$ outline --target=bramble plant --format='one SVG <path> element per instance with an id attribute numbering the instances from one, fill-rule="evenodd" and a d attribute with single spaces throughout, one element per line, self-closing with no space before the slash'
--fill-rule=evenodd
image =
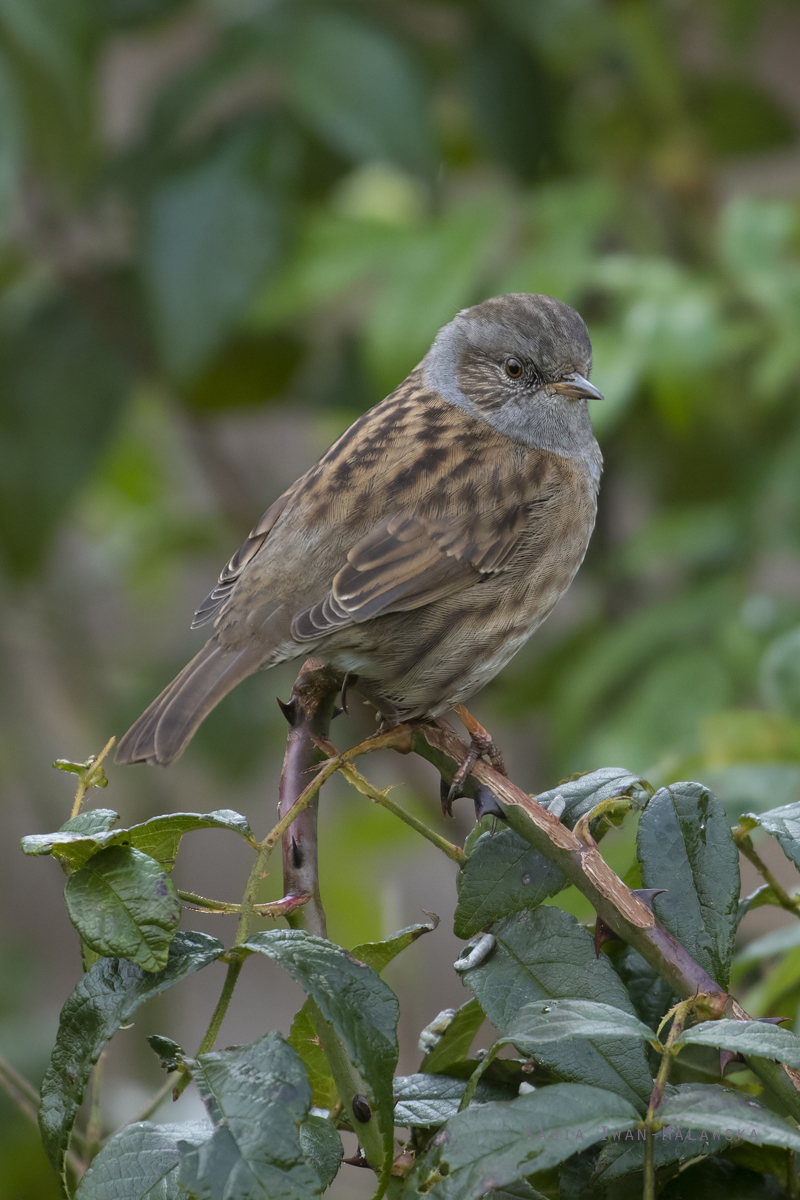
<path id="1" fill-rule="evenodd" d="M 327 1190 L 343 1164 L 341 1129 L 358 1134 L 359 1153 L 345 1162 L 374 1171 L 376 1196 L 470 1200 L 490 1194 L 519 1199 L 701 1195 L 704 1168 L 712 1157 L 755 1196 L 797 1195 L 795 1153 L 800 1147 L 800 1038 L 771 1019 L 752 1020 L 728 991 L 733 963 L 740 975 L 759 953 L 736 966 L 734 941 L 738 925 L 758 905 L 778 905 L 800 917 L 800 901 L 778 885 L 753 846 L 750 832 L 758 827 L 773 835 L 794 864 L 800 863 L 800 803 L 746 817 L 731 831 L 722 806 L 702 783 L 684 782 L 657 790 L 626 769 L 606 768 L 573 778 L 533 799 L 482 761 L 474 765 L 463 792 L 475 801 L 477 823 L 461 850 L 427 827 L 366 780 L 353 760 L 381 747 L 420 754 L 438 767 L 445 792 L 468 749 L 443 722 L 398 726 L 340 754 L 326 738 L 340 679 L 312 659 L 304 665 L 285 713 L 290 724 L 277 825 L 259 841 L 244 815 L 231 811 L 166 814 L 123 829 L 110 808 L 82 808 L 89 789 L 106 785 L 102 758 L 54 764 L 80 778 L 72 815 L 56 833 L 25 837 L 25 854 L 56 857 L 67 875 L 66 904 L 81 941 L 85 974 L 65 1004 L 37 1112 L 44 1144 L 66 1197 L 87 1200 L 313 1198 Z M 316 870 L 316 810 L 321 786 L 335 773 L 418 830 L 460 865 L 454 932 L 467 942 L 455 968 L 473 995 L 460 1009 L 439 1014 L 420 1035 L 422 1059 L 415 1075 L 397 1076 L 399 1004 L 380 973 L 394 957 L 436 928 L 437 920 L 403 929 L 387 940 L 346 949 L 328 941 Z M 206 1034 L 193 1056 L 154 1029 L 147 1039 L 169 1075 L 139 1118 L 103 1142 L 98 1070 L 103 1047 L 145 1001 L 219 959 L 227 964 L 226 980 Z M 241 971 L 255 953 L 278 962 L 307 994 L 287 1039 L 268 1029 L 251 1045 L 214 1050 L 215 1040 Z M 243 838 L 256 856 L 240 905 L 176 890 L 170 875 L 183 836 L 202 827 Z M 638 816 L 636 857 L 623 883 L 604 862 L 597 845 L 608 828 Z M 204 933 L 176 931 L 182 905 L 239 915 L 236 936 L 230 946 Z M 193 1082 L 208 1111 L 207 1123 L 157 1124 L 149 1120 L 170 1091 L 176 1097 Z M 282 839 L 285 897 L 273 905 L 255 902 L 266 861 Z M 573 883 L 598 912 L 593 934 L 551 900 Z M 764 886 L 740 901 L 739 849 L 765 877 Z M 30 1114 L 35 1097 L 30 1085 L 3 1067 L 5 1086 Z M 492 1046 L 470 1057 L 471 1044 L 486 1016 L 498 1032 Z M 285 918 L 290 927 L 252 933 L 255 914 Z M 76 1120 L 93 1072 L 91 1113 L 80 1131 Z"/>

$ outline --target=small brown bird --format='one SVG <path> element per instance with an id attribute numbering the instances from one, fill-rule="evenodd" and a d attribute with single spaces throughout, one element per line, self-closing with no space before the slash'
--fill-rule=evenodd
<path id="1" fill-rule="evenodd" d="M 181 754 L 202 721 L 228 692 L 252 672 L 311 653 L 357 681 L 357 688 L 386 721 L 434 717 L 467 700 L 492 679 L 531 636 L 570 584 L 583 559 L 594 524 L 602 458 L 592 430 L 586 398 L 603 398 L 588 380 L 592 350 L 584 321 L 571 307 L 546 296 L 522 293 L 496 297 L 461 312 L 439 332 L 430 351 L 395 392 L 356 421 L 306 474 L 273 503 L 222 572 L 216 586 L 195 614 L 193 628 L 214 622 L 214 635 L 122 738 L 115 761 L 169 764 Z"/>

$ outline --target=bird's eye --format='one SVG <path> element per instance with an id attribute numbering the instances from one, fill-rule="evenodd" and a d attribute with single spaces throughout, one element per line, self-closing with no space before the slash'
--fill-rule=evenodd
<path id="1" fill-rule="evenodd" d="M 511 357 L 506 360 L 505 365 L 506 374 L 513 379 L 517 379 L 521 377 L 523 373 L 523 365 L 518 359 Z"/>

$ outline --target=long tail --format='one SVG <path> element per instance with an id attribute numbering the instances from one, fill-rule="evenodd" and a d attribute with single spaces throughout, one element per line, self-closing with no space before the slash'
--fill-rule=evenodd
<path id="1" fill-rule="evenodd" d="M 141 761 L 166 766 L 181 755 L 201 723 L 221 699 L 246 677 L 258 670 L 267 657 L 262 646 L 252 646 L 241 651 L 223 650 L 213 637 L 153 702 L 120 741 L 115 760 L 119 764 L 129 764 Z"/>

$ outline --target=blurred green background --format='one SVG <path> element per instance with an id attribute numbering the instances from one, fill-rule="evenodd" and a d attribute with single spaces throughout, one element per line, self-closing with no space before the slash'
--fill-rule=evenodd
<path id="1" fill-rule="evenodd" d="M 550 293 L 580 308 L 596 351 L 593 378 L 608 399 L 592 408 L 606 463 L 597 527 L 583 571 L 549 622 L 474 705 L 506 751 L 517 781 L 535 791 L 574 771 L 615 764 L 645 772 L 654 784 L 699 776 L 738 812 L 800 799 L 800 5 L 745 0 L 372 0 L 318 3 L 290 0 L 0 0 L 0 781 L 4 802 L 0 979 L 0 1050 L 39 1082 L 61 1004 L 81 969 L 55 863 L 21 859 L 17 837 L 60 825 L 70 802 L 68 779 L 49 771 L 54 757 L 83 758 L 124 729 L 201 643 L 187 623 L 228 556 L 264 509 L 354 417 L 397 385 L 458 308 L 511 289 Z M 384 813 L 334 787 L 323 805 L 323 888 L 333 937 L 347 945 L 418 919 L 421 904 L 446 918 L 399 975 L 408 1047 L 439 1006 L 464 998 L 451 973 L 453 874 Z M 285 726 L 273 701 L 291 688 L 291 667 L 246 682 L 210 718 L 183 760 L 168 772 L 112 769 L 103 799 L 130 820 L 170 809 L 240 808 L 262 832 L 272 823 Z M 0 1200 L 50 1196 L 49 1171 L 29 1129 L 8 1112 L 0 1126 Z M 247 864 L 235 848 L 201 834 L 181 870 L 181 886 L 236 900 Z M 255 968 L 226 1040 L 247 1040 L 290 1017 L 296 995 Z M 159 1073 L 140 1050 L 149 1026 L 117 1054 L 115 1120 L 131 1114 Z M 388 761 L 369 770 L 436 822 L 437 784 L 420 764 Z M 217 983 L 198 1001 L 178 988 L 160 1029 L 192 1047 Z M 630 836 L 608 839 L 613 864 L 624 870 Z M 342 743 L 370 730 L 364 715 L 334 733 Z M 798 997 L 799 959 L 781 995 Z"/>

